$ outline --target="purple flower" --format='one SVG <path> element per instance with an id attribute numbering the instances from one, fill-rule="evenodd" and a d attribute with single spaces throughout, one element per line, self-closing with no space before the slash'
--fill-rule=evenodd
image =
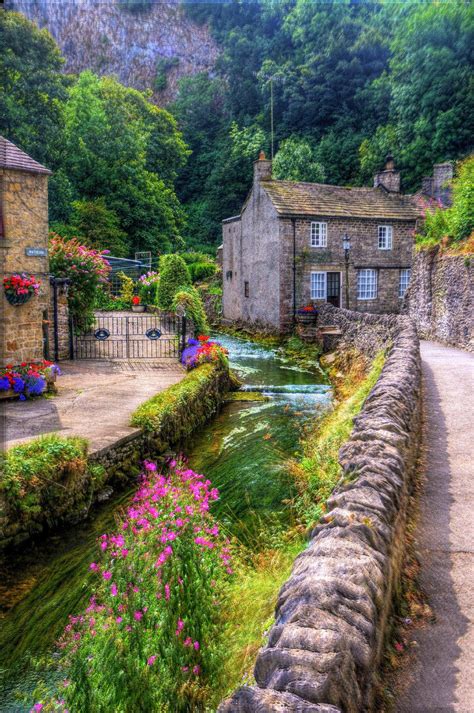
<path id="1" fill-rule="evenodd" d="M 25 383 L 21 377 L 14 377 L 13 382 L 13 388 L 16 394 L 17 393 L 21 393 L 23 392 L 25 387 Z"/>
<path id="2" fill-rule="evenodd" d="M 0 391 L 6 390 L 10 389 L 10 384 L 9 380 L 5 377 L 1 377 L 0 380 Z"/>

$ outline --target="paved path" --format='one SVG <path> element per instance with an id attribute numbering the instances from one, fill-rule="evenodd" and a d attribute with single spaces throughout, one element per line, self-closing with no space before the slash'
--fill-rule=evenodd
<path id="1" fill-rule="evenodd" d="M 78 435 L 87 438 L 90 443 L 90 451 L 98 450 L 135 431 L 129 424 L 131 414 L 140 403 L 182 379 L 185 373 L 177 361 L 163 359 L 157 362 L 147 360 L 125 361 L 92 361 L 60 362 L 63 375 L 58 378 L 58 395 L 50 399 L 41 399 L 22 402 L 16 400 L 0 403 L 0 410 L 5 420 L 3 434 L 6 447 L 44 433 L 57 432 L 63 435 Z"/>
<path id="2" fill-rule="evenodd" d="M 419 646 L 416 664 L 411 673 L 409 687 L 398 700 L 397 713 L 474 713 L 474 407 L 474 355 L 430 342 L 421 342 L 424 385 L 426 480 L 421 502 L 421 513 L 417 541 L 421 562 L 421 584 L 435 615 L 435 622 L 415 632 Z"/>

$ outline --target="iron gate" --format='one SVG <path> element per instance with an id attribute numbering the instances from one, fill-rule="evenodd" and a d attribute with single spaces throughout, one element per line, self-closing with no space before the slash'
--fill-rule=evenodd
<path id="1" fill-rule="evenodd" d="M 179 358 L 186 341 L 186 318 L 173 315 L 136 314 L 132 315 L 124 315 L 96 314 L 94 323 L 88 331 L 80 332 L 71 324 L 71 333 L 72 359 L 144 359 Z"/>

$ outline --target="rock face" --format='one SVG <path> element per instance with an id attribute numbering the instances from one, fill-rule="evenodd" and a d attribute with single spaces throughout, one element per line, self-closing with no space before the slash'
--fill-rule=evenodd
<path id="1" fill-rule="evenodd" d="M 414 258 L 410 283 L 406 297 L 406 310 L 415 323 L 419 337 L 442 342 L 446 344 L 474 351 L 474 257 L 442 255 L 436 248 L 428 251 L 419 251 Z"/>
<path id="2" fill-rule="evenodd" d="M 177 81 L 181 77 L 212 69 L 218 54 L 218 50 L 206 27 L 194 24 L 183 11 L 178 3 L 153 3 L 148 10 L 140 11 L 129 11 L 114 0 L 99 2 L 95 0 L 69 0 L 65 3 L 54 0 L 7 0 L 6 6 L 23 14 L 43 28 L 48 29 L 60 47 L 66 59 L 65 71 L 75 73 L 89 68 L 100 75 L 113 75 L 126 85 L 142 90 L 155 88 L 155 80 L 160 73 L 165 72 L 168 80 L 164 89 L 154 91 L 154 97 L 158 104 L 164 104 L 175 96 Z"/>
<path id="3" fill-rule="evenodd" d="M 255 668 L 256 686 L 242 688 L 220 706 L 219 713 L 251 713 L 277 711 L 297 713 L 356 713 L 373 709 L 373 683 L 381 657 L 393 598 L 398 584 L 405 543 L 404 534 L 411 479 L 417 454 L 420 423 L 420 394 L 421 372 L 418 340 L 412 322 L 406 317 L 363 315 L 327 307 L 327 322 L 345 324 L 349 340 L 362 342 L 366 326 L 370 334 L 385 330 L 386 338 L 393 337 L 393 344 L 380 377 L 357 418 L 350 439 L 339 452 L 343 473 L 341 481 L 328 502 L 327 513 L 313 531 L 308 547 L 296 560 L 290 578 L 281 589 L 277 603 L 275 623 L 270 632 L 268 643 L 259 653 Z M 366 343 L 370 353 L 377 348 L 370 337 Z"/>

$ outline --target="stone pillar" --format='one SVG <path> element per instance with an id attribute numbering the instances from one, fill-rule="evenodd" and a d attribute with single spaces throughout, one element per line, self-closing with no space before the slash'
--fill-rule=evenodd
<path id="1" fill-rule="evenodd" d="M 8 364 L 18 364 L 24 361 L 42 360 L 43 356 L 43 316 L 49 313 L 50 297 L 48 247 L 48 171 L 37 172 L 4 166 L 7 161 L 0 156 L 0 210 L 3 228 L 0 234 L 0 258 L 2 266 L 2 277 L 23 273 L 32 274 L 41 282 L 39 294 L 32 296 L 27 303 L 13 307 L 7 300 L 2 285 L 0 299 L 0 326 L 2 335 L 0 357 L 0 366 Z"/>

